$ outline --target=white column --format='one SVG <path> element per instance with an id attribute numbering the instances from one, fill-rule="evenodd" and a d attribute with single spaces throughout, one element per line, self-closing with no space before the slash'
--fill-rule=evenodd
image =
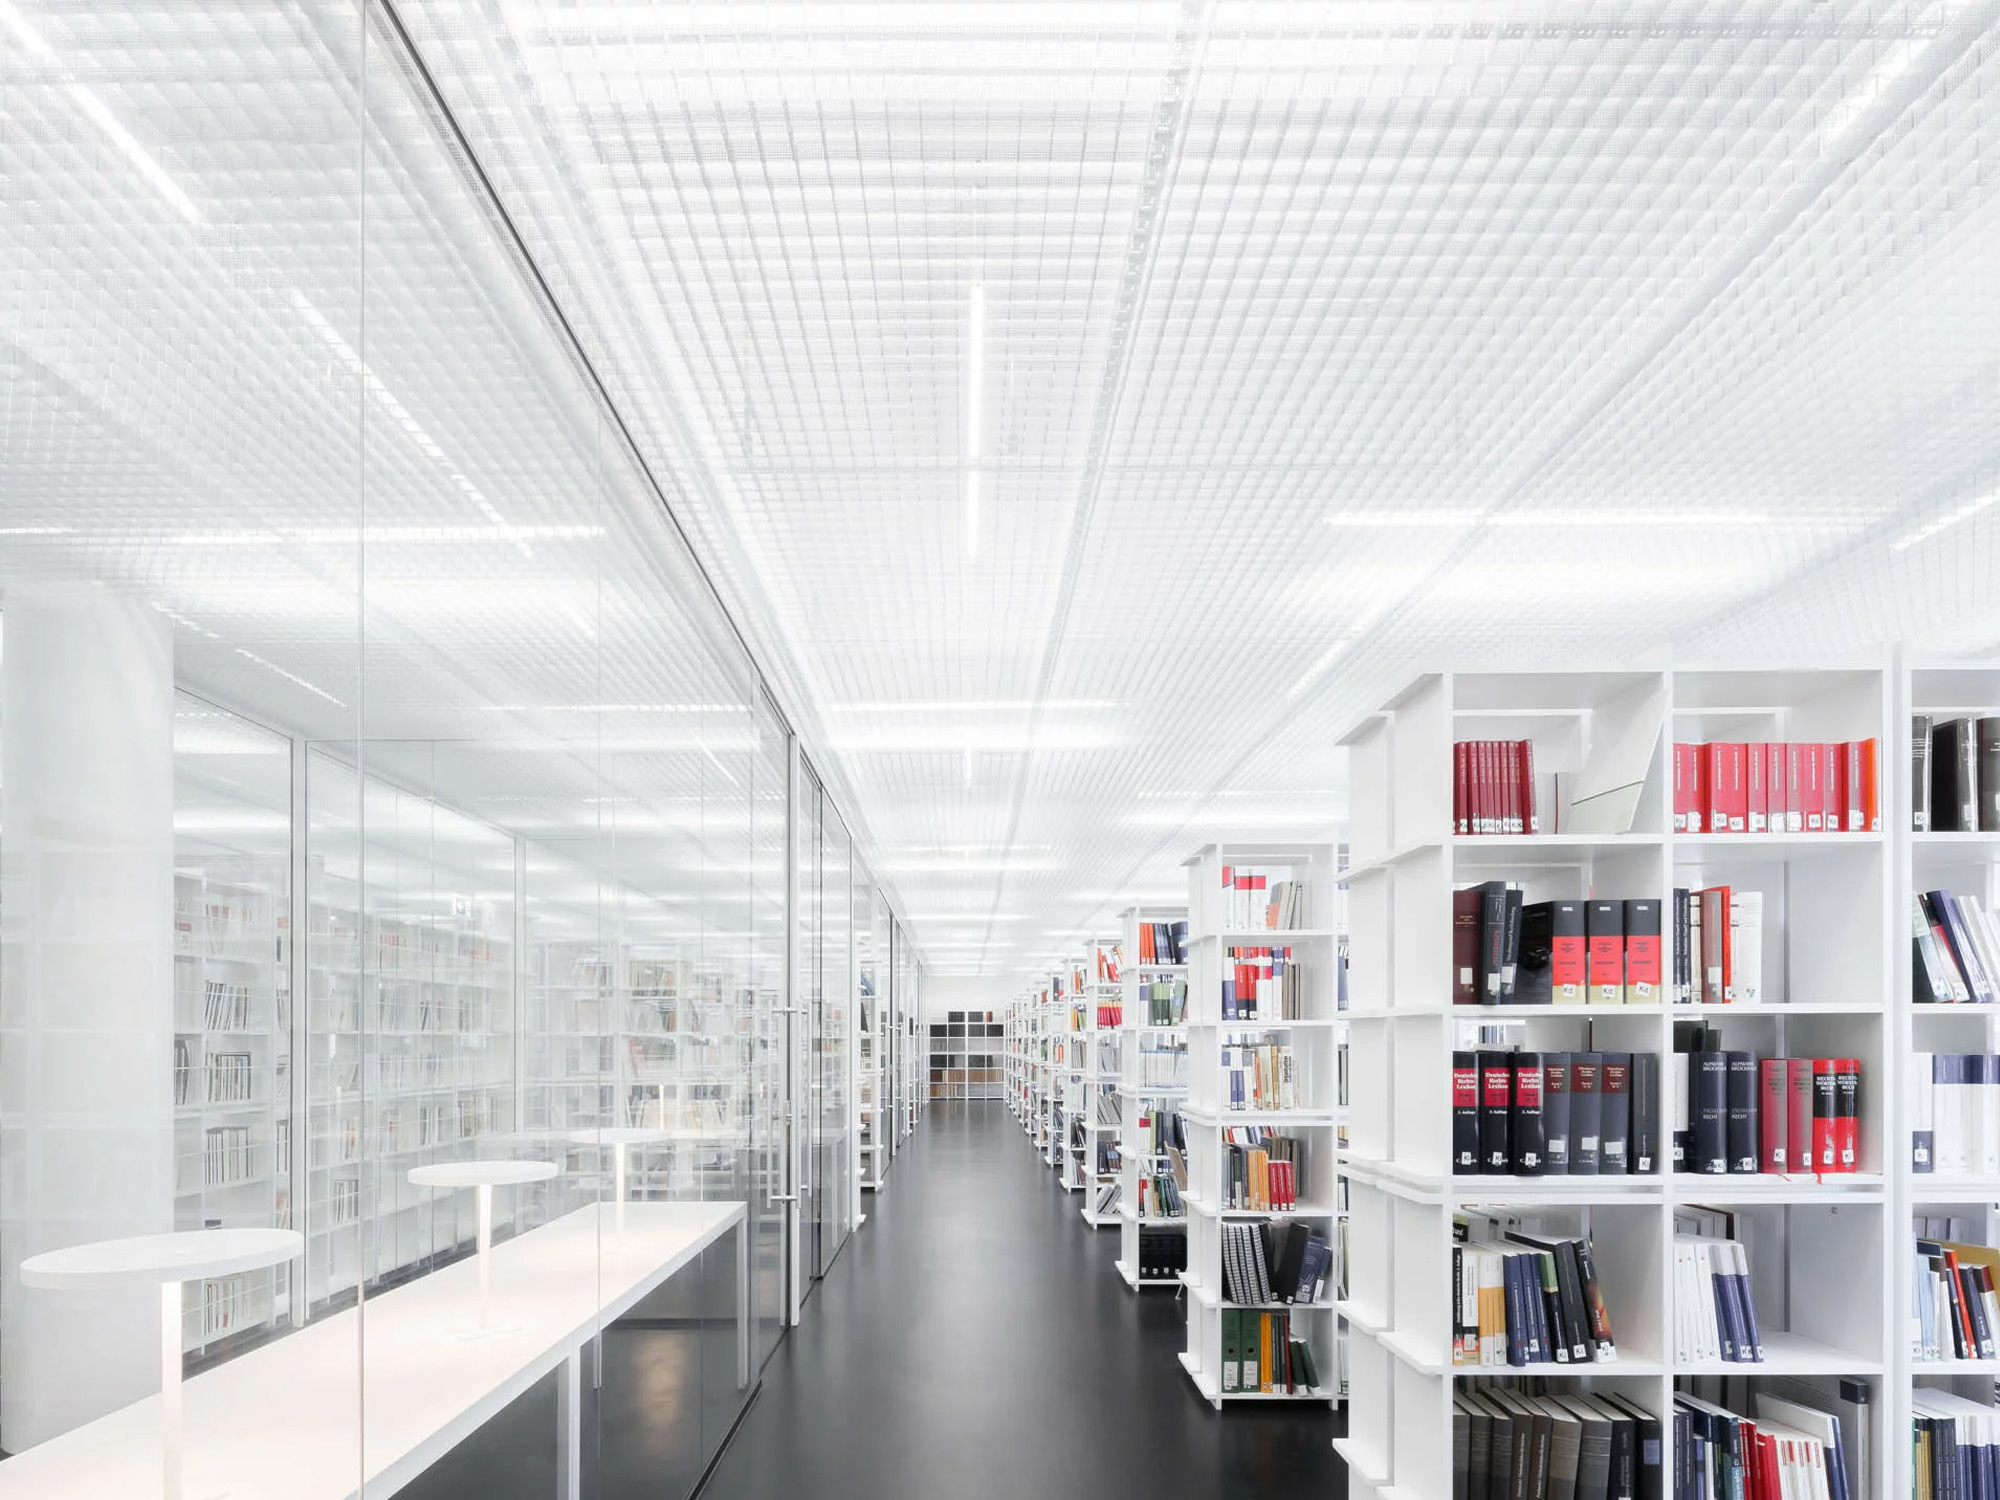
<path id="1" fill-rule="evenodd" d="M 90 585 L 12 592 L 0 604 L 0 1446 L 19 1452 L 160 1389 L 160 1297 L 151 1287 L 127 1293 L 27 1291 L 18 1282 L 18 1265 L 28 1255 L 85 1241 L 172 1230 L 173 1223 L 173 666 L 170 624 L 148 606 Z"/>

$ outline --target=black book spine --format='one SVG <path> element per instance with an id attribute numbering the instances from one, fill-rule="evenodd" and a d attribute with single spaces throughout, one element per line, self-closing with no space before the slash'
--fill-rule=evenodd
<path id="1" fill-rule="evenodd" d="M 1540 1052 L 1518 1052 L 1513 1055 L 1514 1068 L 1511 1145 L 1512 1166 L 1516 1175 L 1543 1176 L 1545 1150 L 1545 1128 L 1543 1104 L 1544 1078 L 1544 1059 Z"/>
<path id="2" fill-rule="evenodd" d="M 1601 1072 L 1601 1055 L 1593 1053 L 1573 1053 L 1571 1057 L 1569 1175 L 1598 1175 L 1599 1169 L 1601 1110 L 1600 1078 Z"/>
<path id="3" fill-rule="evenodd" d="M 1911 743 L 1912 830 L 1916 832 L 1930 832 L 1932 821 L 1932 743 L 1933 721 L 1930 715 L 1918 714 L 1912 716 Z"/>
<path id="4" fill-rule="evenodd" d="M 1599 1175 L 1629 1175 L 1630 1088 L 1632 1057 L 1630 1053 L 1604 1053 L 1599 1072 L 1600 1096 L 1600 1130 Z"/>
<path id="5" fill-rule="evenodd" d="M 1505 916 L 1505 933 L 1502 969 L 1501 1004 L 1515 1003 L 1517 970 L 1521 939 L 1523 892 L 1519 886 L 1510 886 L 1506 893 Z"/>
<path id="6" fill-rule="evenodd" d="M 1731 1051 L 1721 1055 L 1726 1059 L 1725 1105 L 1726 1111 L 1726 1149 L 1729 1173 L 1754 1174 L 1758 1172 L 1758 1058 L 1753 1052 Z"/>
<path id="7" fill-rule="evenodd" d="M 1692 1113 L 1694 1144 L 1692 1170 L 1705 1175 L 1723 1175 L 1729 1171 L 1727 1120 L 1727 1057 L 1724 1053 L 1704 1050 L 1693 1054 L 1691 1064 L 1693 1083 Z"/>
<path id="8" fill-rule="evenodd" d="M 1973 723 L 1977 752 L 1977 828 L 1986 832 L 2000 831 L 2000 717 L 1983 717 Z"/>
<path id="9" fill-rule="evenodd" d="M 1570 1168 L 1570 1056 L 1566 1053 L 1546 1053 L 1544 1057 L 1544 1083 L 1542 1104 L 1544 1127 L 1544 1175 L 1566 1175 Z"/>
<path id="10" fill-rule="evenodd" d="M 1633 1056 L 1630 1086 L 1631 1102 L 1631 1122 L 1628 1152 L 1630 1172 L 1634 1174 L 1652 1174 L 1659 1171 L 1660 1114 L 1660 1059 L 1655 1053 L 1640 1053 Z"/>
<path id="11" fill-rule="evenodd" d="M 1960 759 L 1957 750 L 1957 719 L 1933 723 L 1930 759 L 1930 810 L 1932 831 L 1946 832 L 1963 831 L 1957 820 L 1957 767 Z"/>
<path id="12" fill-rule="evenodd" d="M 1452 1171 L 1462 1174 L 1474 1174 L 1480 1172 L 1480 1080 L 1478 1055 L 1470 1051 L 1454 1051 L 1452 1055 Z"/>

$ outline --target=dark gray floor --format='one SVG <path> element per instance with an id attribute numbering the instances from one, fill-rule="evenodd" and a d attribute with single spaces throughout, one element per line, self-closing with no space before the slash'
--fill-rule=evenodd
<path id="1" fill-rule="evenodd" d="M 1139 1493 L 1156 1500 L 1224 1495 L 1336 1497 L 1346 1491 L 1342 1466 L 1329 1447 L 1338 1421 L 1325 1407 L 1241 1406 L 1219 1415 L 1197 1396 L 1175 1357 L 1184 1344 L 1183 1307 L 1169 1291 L 1133 1295 L 1116 1276 L 1116 1231 L 1092 1231 L 1080 1221 L 1078 1196 L 1061 1192 L 1001 1103 L 935 1107 L 890 1172 L 888 1192 L 864 1198 L 870 1221 L 850 1242 L 765 1370 L 762 1394 L 719 1463 L 702 1500 L 992 1500 Z"/>

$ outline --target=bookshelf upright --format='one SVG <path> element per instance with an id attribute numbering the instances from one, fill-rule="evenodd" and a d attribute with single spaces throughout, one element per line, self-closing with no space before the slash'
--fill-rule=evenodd
<path id="1" fill-rule="evenodd" d="M 1189 1093 L 1181 1114 L 1186 1128 L 1188 1269 L 1181 1274 L 1187 1305 L 1187 1339 L 1180 1361 L 1202 1396 L 1220 1409 L 1232 1401 L 1338 1401 L 1340 1358 L 1333 1308 L 1339 1269 L 1331 1270 L 1322 1299 L 1292 1303 L 1232 1298 L 1225 1271 L 1225 1243 L 1239 1222 L 1294 1221 L 1336 1246 L 1336 1107 L 1339 985 L 1335 847 L 1330 844 L 1211 844 L 1185 860 L 1189 882 Z M 1287 1315 L 1291 1339 L 1306 1344 L 1320 1378 L 1316 1387 L 1291 1394 L 1234 1388 L 1224 1362 L 1229 1334 L 1244 1312 Z M 1293 1207 L 1267 1208 L 1251 1186 L 1252 1208 L 1230 1200 L 1234 1159 L 1262 1149 L 1275 1156 L 1285 1148 L 1296 1153 L 1297 1191 Z"/>
<path id="2" fill-rule="evenodd" d="M 1338 1309 L 1350 1333 L 1351 1418 L 1340 1448 L 1357 1498 L 1449 1495 L 1456 1394 L 1532 1374 L 1563 1390 L 1615 1394 L 1665 1420 L 1678 1390 L 1720 1397 L 1753 1416 L 1755 1392 L 1806 1392 L 1831 1404 L 1844 1377 L 1880 1386 L 1901 1321 L 1890 1309 L 1889 1141 L 1893 1080 L 1887 1009 L 1901 955 L 1890 918 L 1890 838 L 1880 830 L 1676 832 L 1675 744 L 1891 743 L 1889 675 L 1876 664 L 1841 670 L 1433 674 L 1416 679 L 1346 736 L 1350 771 L 1350 1124 L 1341 1164 L 1350 1200 L 1348 1292 Z M 1726 1057 L 1858 1060 L 1862 1101 L 1853 1171 L 1692 1174 L 1673 1163 L 1676 1036 L 1700 1024 Z M 1454 1170 L 1454 1053 L 1479 1059 L 1466 1073 L 1483 1086 L 1486 1056 L 1508 1051 L 1589 1059 L 1588 1077 L 1657 1067 L 1659 1124 L 1648 1172 L 1635 1134 L 1623 1174 L 1527 1175 Z M 1661 914 L 1661 984 L 1583 991 L 1580 1003 L 1458 1004 L 1454 991 L 1476 974 L 1454 955 L 1454 893 L 1485 882 L 1514 882 L 1526 903 L 1574 903 Z M 1455 1360 L 1454 1224 L 1462 1217 L 1478 1233 L 1531 1232 L 1588 1239 L 1616 1350 L 1615 1360 L 1483 1365 Z M 1722 1226 L 1745 1247 L 1764 1357 L 1760 1364 L 1691 1356 L 1680 1345 L 1703 1309 L 1676 1286 L 1676 1224 Z M 1723 889 L 1761 899 L 1761 923 L 1746 900 L 1731 938 L 1751 960 L 1733 975 L 1755 991 L 1675 1004 L 1674 892 Z M 1529 742 L 1540 832 L 1460 832 L 1454 817 L 1455 744 Z M 1869 1495 L 1886 1497 L 1882 1405 L 1865 1439 L 1874 1469 Z"/>
<path id="3" fill-rule="evenodd" d="M 1183 906 L 1134 906 L 1121 914 L 1124 967 L 1118 1100 L 1121 1122 L 1120 1254 L 1115 1267 L 1130 1288 L 1179 1286 L 1179 1269 L 1187 1266 L 1185 1214 L 1166 1211 L 1170 1194 L 1155 1185 L 1163 1175 L 1179 1189 L 1167 1148 L 1187 1090 L 1188 1047 L 1185 1014 L 1188 965 L 1162 955 L 1153 934 L 1184 929 L 1188 910 Z M 1165 1243 L 1168 1236 L 1179 1241 L 1177 1252 L 1142 1256 L 1141 1250 Z"/>
<path id="4" fill-rule="evenodd" d="M 1119 1020 L 1123 997 L 1121 942 L 1113 937 L 1089 943 L 1083 995 L 1085 1018 L 1082 1132 L 1083 1150 L 1078 1164 L 1083 1192 L 1082 1217 L 1093 1229 L 1118 1225 L 1121 1198 L 1119 1064 L 1121 1036 Z"/>

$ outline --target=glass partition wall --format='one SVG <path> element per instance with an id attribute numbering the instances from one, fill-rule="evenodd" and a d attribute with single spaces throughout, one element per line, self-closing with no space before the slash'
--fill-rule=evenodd
<path id="1" fill-rule="evenodd" d="M 385 13 L 365 3 L 194 4 L 0 10 L 0 279 L 0 1347 L 0 1499 L 49 1493 L 300 1493 L 665 1496 L 690 1492 L 739 1414 L 799 1285 L 824 1270 L 855 1221 L 857 893 L 871 890 L 846 831 L 533 279 L 516 259 Z M 524 1460 L 486 1427 L 499 1409 L 546 1434 Z M 117 1240 L 128 1272 L 108 1285 L 77 1247 Z M 242 161 L 277 149 L 291 170 L 245 178 Z M 887 988 L 903 990 L 900 931 L 888 928 Z"/>

